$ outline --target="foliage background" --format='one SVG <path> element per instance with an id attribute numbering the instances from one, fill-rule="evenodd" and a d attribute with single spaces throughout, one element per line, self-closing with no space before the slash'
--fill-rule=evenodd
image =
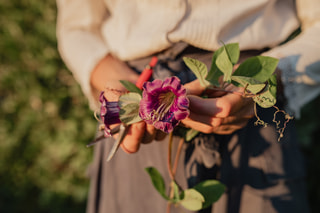
<path id="1" fill-rule="evenodd" d="M 61 60 L 57 50 L 55 30 L 56 14 L 55 0 L 42 1 L 32 0 L 0 0 L 0 118 L 0 212 L 85 212 L 88 183 L 86 176 L 86 169 L 91 160 L 92 150 L 84 146 L 94 138 L 96 123 L 89 110 L 85 99 L 79 87 Z"/>
<path id="2" fill-rule="evenodd" d="M 79 213 L 85 212 L 88 181 L 86 177 L 86 170 L 92 156 L 92 149 L 88 149 L 84 146 L 94 138 L 96 123 L 84 97 L 78 85 L 61 60 L 58 53 L 55 33 L 56 15 L 56 6 L 54 0 L 41 1 L 33 0 L 0 0 L 0 212 L 9 212 L 13 213 L 24 212 L 75 212 Z M 304 108 L 303 113 L 303 119 L 297 121 L 302 148 L 306 156 L 309 199 L 313 212 L 319 212 L 320 188 L 318 181 L 320 177 L 320 144 L 318 140 L 320 136 L 320 97 Z"/>

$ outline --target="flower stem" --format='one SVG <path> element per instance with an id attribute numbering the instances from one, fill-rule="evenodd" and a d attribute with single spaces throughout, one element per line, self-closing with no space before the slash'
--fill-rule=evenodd
<path id="1" fill-rule="evenodd" d="M 181 138 L 178 145 L 177 151 L 175 157 L 174 164 L 172 167 L 172 147 L 173 139 L 173 135 L 172 131 L 169 135 L 168 150 L 168 155 L 167 162 L 169 174 L 171 180 L 170 187 L 170 191 L 169 198 L 172 199 L 174 198 L 174 184 L 177 184 L 180 189 L 182 188 L 176 183 L 175 178 L 176 173 L 180 156 L 184 141 L 184 138 Z M 167 205 L 167 213 L 170 213 L 172 203 L 169 201 Z"/>
<path id="2" fill-rule="evenodd" d="M 173 171 L 173 176 L 175 176 L 177 170 L 179 158 L 180 158 L 181 151 L 184 143 L 184 138 L 181 138 L 179 142 L 178 148 L 177 151 L 175 158 L 175 159 L 172 171 Z"/>
<path id="3" fill-rule="evenodd" d="M 172 158 L 171 159 L 172 151 L 172 146 L 173 134 L 172 131 L 169 135 L 168 149 L 168 153 L 167 164 L 170 178 L 172 179 L 170 180 L 174 180 L 174 175 L 173 173 L 171 160 Z"/>
<path id="4" fill-rule="evenodd" d="M 168 201 L 166 213 L 170 213 L 171 203 L 169 202 Z"/>
<path id="5" fill-rule="evenodd" d="M 172 131 L 169 135 L 168 150 L 167 164 L 169 175 L 171 180 L 170 187 L 170 191 L 169 198 L 172 199 L 173 199 L 174 193 L 173 183 L 174 179 L 174 174 L 172 168 L 172 157 L 171 159 L 172 151 L 173 134 L 173 132 Z M 169 201 L 168 200 L 167 209 L 167 213 L 170 213 L 171 206 L 171 202 Z"/>

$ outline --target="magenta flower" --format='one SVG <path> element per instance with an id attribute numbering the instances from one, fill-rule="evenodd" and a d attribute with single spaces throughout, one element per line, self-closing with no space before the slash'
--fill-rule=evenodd
<path id="1" fill-rule="evenodd" d="M 100 94 L 99 100 L 101 104 L 100 111 L 100 116 L 103 123 L 103 125 L 104 133 L 105 137 L 110 137 L 111 135 L 110 125 L 120 123 L 119 115 L 120 109 L 118 102 L 108 102 L 106 98 L 104 96 L 104 92 L 103 90 Z"/>
<path id="2" fill-rule="evenodd" d="M 154 127 L 168 133 L 174 130 L 172 129 L 179 124 L 180 120 L 185 119 L 189 114 L 189 101 L 186 96 L 186 89 L 180 84 L 180 80 L 176 77 L 168 77 L 164 81 L 157 79 L 151 82 L 144 83 L 143 87 L 143 91 L 142 100 L 140 101 L 139 116 L 147 123 L 156 126 Z"/>

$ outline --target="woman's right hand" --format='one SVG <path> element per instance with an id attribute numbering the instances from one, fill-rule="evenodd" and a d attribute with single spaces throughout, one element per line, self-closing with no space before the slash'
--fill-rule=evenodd
<path id="1" fill-rule="evenodd" d="M 136 73 L 122 61 L 116 58 L 111 55 L 107 55 L 106 57 L 102 59 L 92 72 L 90 81 L 93 93 L 97 101 L 101 91 L 105 91 L 105 96 L 108 101 L 118 101 L 121 94 L 126 91 L 126 90 L 118 80 L 127 80 L 133 83 L 137 81 L 139 75 Z M 130 126 L 126 135 L 122 142 L 121 146 L 124 151 L 128 153 L 134 153 L 138 151 L 141 143 L 149 143 L 154 140 L 160 140 L 164 138 L 165 134 L 160 131 L 156 130 L 152 125 L 148 125 L 143 121 L 130 125 Z"/>

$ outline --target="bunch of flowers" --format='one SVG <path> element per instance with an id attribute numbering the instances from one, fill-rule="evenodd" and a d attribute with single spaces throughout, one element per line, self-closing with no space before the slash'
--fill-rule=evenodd
<path id="1" fill-rule="evenodd" d="M 125 126 L 138 122 L 143 121 L 154 126 L 155 128 L 171 135 L 181 121 L 189 116 L 189 101 L 187 97 L 186 90 L 177 77 L 169 77 L 164 80 L 155 79 L 151 82 L 144 82 L 142 89 L 131 83 L 126 81 L 120 81 L 129 92 L 120 96 L 119 101 L 115 102 L 109 102 L 101 91 L 100 100 L 101 105 L 100 116 L 102 122 L 100 129 L 104 131 L 104 136 L 109 138 L 112 134 L 111 125 L 119 123 Z M 225 90 L 227 85 L 232 84 L 238 87 L 244 87 L 244 92 L 240 95 L 254 99 L 255 103 L 264 108 L 274 107 L 277 109 L 276 114 L 280 112 L 286 114 L 287 122 L 292 118 L 284 112 L 275 107 L 276 100 L 276 90 L 277 86 L 275 72 L 278 60 L 274 58 L 262 56 L 257 56 L 249 58 L 242 63 L 234 71 L 234 66 L 238 63 L 240 52 L 238 43 L 231 43 L 223 46 L 214 53 L 210 70 L 200 61 L 190 58 L 183 58 L 185 63 L 195 75 L 198 79 L 203 87 L 207 89 Z M 157 170 L 153 167 L 145 168 L 150 176 L 153 184 L 159 193 L 170 203 L 179 204 L 190 210 L 199 210 L 207 207 L 219 199 L 226 187 L 217 180 L 208 180 L 201 183 L 192 188 L 182 190 L 176 182 L 174 177 L 175 169 L 172 169 L 171 160 L 171 141 L 170 139 L 168 157 L 169 161 L 168 166 L 169 173 L 172 180 L 170 185 L 171 189 L 170 196 L 166 195 L 166 190 L 163 178 Z M 198 132 L 191 129 L 187 129 L 183 142 L 191 140 Z M 260 119 L 256 112 L 257 124 L 268 125 Z M 280 138 L 281 138 L 285 127 L 286 122 L 283 127 L 279 127 Z M 175 158 L 180 158 L 178 153 Z"/>

